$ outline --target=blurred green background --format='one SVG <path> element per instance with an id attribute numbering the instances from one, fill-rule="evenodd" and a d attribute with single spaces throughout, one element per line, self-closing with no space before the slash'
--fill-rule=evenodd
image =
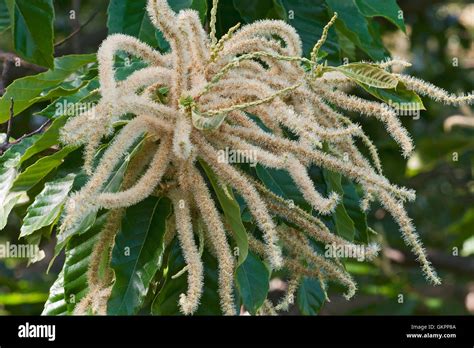
<path id="1" fill-rule="evenodd" d="M 355 298 L 348 302 L 342 298 L 340 289 L 333 286 L 330 293 L 331 302 L 324 306 L 319 314 L 474 314 L 474 129 L 455 125 L 449 128 L 446 120 L 453 116 L 474 117 L 470 108 L 449 107 L 424 99 L 427 110 L 422 112 L 419 119 L 403 117 L 403 122 L 413 136 L 416 149 L 414 156 L 407 161 L 401 157 L 395 143 L 389 139 L 381 123 L 359 120 L 379 149 L 386 175 L 393 182 L 417 190 L 417 200 L 408 206 L 409 212 L 426 247 L 433 263 L 443 279 L 443 285 L 434 287 L 426 282 L 403 241 L 396 225 L 383 209 L 375 205 L 371 209 L 369 224 L 378 234 L 373 237 L 385 247 L 382 256 L 373 263 L 347 263 L 348 270 L 357 278 L 360 289 Z M 474 4 L 464 1 L 449 1 L 399 0 L 398 4 L 402 10 L 407 29 L 405 34 L 383 18 L 371 19 L 379 31 L 382 42 L 390 53 L 414 63 L 406 72 L 453 92 L 472 91 L 474 84 Z M 40 314 L 52 283 L 62 262 L 58 260 L 50 273 L 46 274 L 54 243 L 50 242 L 43 246 L 47 256 L 44 260 L 29 267 L 22 260 L 10 259 L 0 261 L 0 315 L 26 314 Z M 55 50 L 55 55 L 95 52 L 107 33 L 107 1 L 77 0 L 55 0 L 55 29 L 57 42 L 68 35 L 93 16 L 92 20 L 79 33 Z M 221 34 L 238 21 L 248 22 L 265 17 L 281 18 L 288 14 L 279 12 L 278 1 L 257 0 L 258 5 L 241 1 L 241 7 L 235 6 L 237 1 L 221 0 L 218 28 Z M 34 108 L 15 119 L 13 136 L 19 136 L 38 126 L 43 121 L 33 116 Z M 7 228 L 0 233 L 0 243 L 17 241 L 21 220 L 21 209 L 11 216 Z M 323 6 L 322 1 L 308 0 L 305 5 L 304 19 L 313 21 L 317 32 L 325 21 L 317 17 L 317 9 Z M 325 46 L 331 60 L 339 60 L 348 52 L 350 59 L 368 58 L 366 54 L 348 45 L 340 55 L 332 55 L 332 41 Z M 9 30 L 0 34 L 0 52 L 13 52 Z M 273 279 L 271 286 L 275 298 L 285 287 L 285 280 Z M 305 1 L 281 0 L 288 7 L 300 5 Z M 70 19 L 70 10 L 75 10 L 77 14 L 75 21 Z M 299 314 L 294 307 L 288 314 Z"/>

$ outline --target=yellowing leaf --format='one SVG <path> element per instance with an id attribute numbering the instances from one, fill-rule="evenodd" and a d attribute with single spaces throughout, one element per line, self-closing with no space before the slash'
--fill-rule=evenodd
<path id="1" fill-rule="evenodd" d="M 338 71 L 342 73 L 354 81 L 362 83 L 371 87 L 386 89 L 396 88 L 398 82 L 397 78 L 388 72 L 374 65 L 366 63 L 351 63 L 349 64 L 343 65 L 335 68 L 333 67 L 326 68 L 325 70 L 334 70 Z"/>

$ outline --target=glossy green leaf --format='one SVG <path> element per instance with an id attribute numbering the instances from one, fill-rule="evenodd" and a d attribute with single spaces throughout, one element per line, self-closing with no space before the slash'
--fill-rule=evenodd
<path id="1" fill-rule="evenodd" d="M 81 87 L 82 82 L 77 86 L 71 85 L 70 83 L 66 86 L 61 87 L 61 84 L 69 81 L 73 81 L 77 78 L 82 81 L 82 79 L 77 75 L 77 71 L 82 67 L 95 61 L 95 54 L 87 54 L 83 55 L 72 55 L 55 58 L 54 69 L 33 76 L 29 76 L 17 79 L 7 87 L 5 95 L 0 100 L 0 123 L 5 122 L 9 118 L 10 99 L 14 98 L 15 103 L 14 108 L 14 116 L 23 111 L 35 103 L 64 95 L 71 94 Z"/>
<path id="2" fill-rule="evenodd" d="M 353 241 L 355 234 L 355 227 L 354 223 L 348 214 L 344 204 L 344 202 L 338 204 L 333 214 L 333 218 L 336 226 L 337 234 L 342 237 L 349 241 Z M 344 191 L 342 187 L 341 180 L 341 174 L 324 169 L 323 168 L 323 173 L 327 186 L 328 193 L 331 192 L 335 192 L 344 197 Z"/>
<path id="3" fill-rule="evenodd" d="M 108 304 L 108 314 L 115 315 L 134 315 L 140 310 L 152 280 L 162 263 L 164 250 L 164 235 L 166 231 L 166 221 L 171 212 L 171 202 L 166 198 L 149 197 L 136 205 L 128 208 L 122 220 L 121 228 L 116 238 L 112 254 L 111 266 L 115 273 L 116 278 Z"/>
<path id="4" fill-rule="evenodd" d="M 44 178 L 52 171 L 63 163 L 65 157 L 78 148 L 75 146 L 67 146 L 52 155 L 41 158 L 33 164 L 25 169 L 15 180 L 11 189 L 13 191 L 19 192 L 20 191 L 28 191 L 37 184 Z"/>
<path id="5" fill-rule="evenodd" d="M 54 9 L 53 0 L 6 0 L 11 19 L 14 48 L 26 60 L 36 64 L 51 68 L 53 67 L 54 39 L 54 30 L 53 26 L 54 20 Z"/>
<path id="6" fill-rule="evenodd" d="M 121 33 L 133 36 L 154 47 L 157 47 L 157 41 L 155 35 L 155 28 L 150 20 L 146 10 L 147 0 L 111 0 L 108 9 L 108 17 L 107 26 L 109 30 L 109 34 L 117 33 Z"/>
<path id="7" fill-rule="evenodd" d="M 15 205 L 21 200 L 25 198 L 25 192 L 11 192 L 13 184 L 18 176 L 21 158 L 25 152 L 38 138 L 38 136 L 33 136 L 23 140 L 19 143 L 12 146 L 0 157 L 0 231 L 6 226 L 9 214 Z"/>
<path id="8" fill-rule="evenodd" d="M 360 86 L 367 92 L 386 103 L 393 108 L 399 111 L 404 112 L 416 111 L 421 110 L 425 110 L 424 104 L 419 96 L 413 90 L 408 90 L 404 84 L 400 80 L 395 88 L 385 89 L 380 89 L 369 86 L 359 81 L 358 84 Z"/>
<path id="9" fill-rule="evenodd" d="M 62 270 L 59 274 L 56 280 L 51 287 L 50 290 L 48 299 L 45 304 L 43 311 L 41 315 L 68 315 L 67 305 L 65 300 L 64 289 L 64 271 Z"/>
<path id="10" fill-rule="evenodd" d="M 107 214 L 104 214 L 96 220 L 93 226 L 84 234 L 74 236 L 68 243 L 66 249 L 66 255 L 64 267 L 64 294 L 68 310 L 71 314 L 75 307 L 79 302 L 88 292 L 87 275 L 87 270 L 90 265 L 90 261 L 94 246 L 97 244 L 100 233 L 106 221 Z"/>
<path id="11" fill-rule="evenodd" d="M 249 252 L 248 256 L 244 263 L 239 266 L 236 271 L 236 285 L 244 306 L 252 314 L 256 314 L 257 310 L 262 306 L 267 296 L 269 289 L 270 273 L 266 265 L 261 261 L 259 257 L 252 252 Z"/>
<path id="12" fill-rule="evenodd" d="M 367 19 L 360 11 L 356 3 L 356 0 L 346 0 L 342 1 L 338 0 L 325 0 L 331 12 L 331 13 L 338 12 L 338 18 L 335 24 L 338 30 L 345 35 L 360 48 L 364 51 L 374 60 L 378 61 L 383 59 L 385 55 L 385 51 L 383 47 L 377 43 L 374 37 L 371 33 Z"/>
<path id="13" fill-rule="evenodd" d="M 234 6 L 240 14 L 243 19 L 248 23 L 252 22 L 259 19 L 280 19 L 284 20 L 287 18 L 287 14 L 281 0 L 261 0 L 257 1 L 251 0 L 233 0 Z"/>
<path id="14" fill-rule="evenodd" d="M 356 0 L 356 3 L 359 9 L 365 16 L 370 17 L 384 17 L 395 25 L 404 32 L 406 32 L 406 29 L 403 16 L 403 12 L 400 8 L 395 0 Z"/>
<path id="15" fill-rule="evenodd" d="M 51 146 L 59 144 L 59 139 L 61 127 L 62 128 L 68 119 L 64 116 L 56 119 L 48 128 L 38 139 L 31 147 L 27 149 L 21 158 L 20 163 L 24 162 L 33 156 L 45 150 L 50 148 Z"/>
<path id="16" fill-rule="evenodd" d="M 288 23 L 296 29 L 302 40 L 304 55 L 308 56 L 314 46 L 321 36 L 323 28 L 330 20 L 326 5 L 323 0 L 317 0 L 311 1 L 310 7 L 307 0 L 281 0 L 288 15 Z M 328 53 L 331 61 L 339 61 L 339 52 L 338 41 L 334 29 L 331 29 L 327 39 L 322 49 Z"/>
<path id="17" fill-rule="evenodd" d="M 183 269 L 186 265 L 177 239 L 170 245 L 170 252 L 167 264 L 168 265 L 166 279 L 158 294 L 155 298 L 152 305 L 152 314 L 157 315 L 181 315 L 178 303 L 180 295 L 187 292 L 187 274 L 185 273 L 178 277 L 171 278 Z M 218 264 L 216 259 L 208 252 L 204 251 L 202 258 L 204 266 L 204 271 L 203 292 L 201 298 L 200 305 L 194 315 L 222 315 L 218 290 Z"/>
<path id="18" fill-rule="evenodd" d="M 68 175 L 54 179 L 46 183 L 43 189 L 36 197 L 33 203 L 29 206 L 21 228 L 20 238 L 29 235 L 38 230 L 51 224 L 56 221 L 60 214 L 65 201 L 73 185 L 76 174 L 68 174 Z"/>
<path id="19" fill-rule="evenodd" d="M 298 308 L 303 315 L 317 315 L 323 305 L 325 301 L 325 295 L 324 291 L 321 287 L 320 282 L 316 279 L 305 277 L 302 280 L 298 289 L 296 297 Z"/>
<path id="20" fill-rule="evenodd" d="M 209 166 L 204 161 L 200 160 L 200 163 L 206 173 L 220 204 L 227 222 L 230 226 L 233 232 L 233 236 L 239 251 L 238 260 L 238 265 L 242 264 L 247 257 L 248 251 L 248 239 L 246 230 L 241 219 L 240 207 L 234 196 L 232 189 L 229 187 L 223 188 L 218 181 L 216 175 Z"/>
<path id="21" fill-rule="evenodd" d="M 62 116 L 76 116 L 79 114 L 76 108 L 79 107 L 83 108 L 92 106 L 93 102 L 89 101 L 93 96 L 97 96 L 98 92 L 97 90 L 100 86 L 98 78 L 97 77 L 90 80 L 73 94 L 58 98 L 52 103 L 36 114 L 37 115 L 52 119 L 53 118 L 58 118 Z"/>
<path id="22" fill-rule="evenodd" d="M 369 240 L 368 239 L 368 235 L 367 216 L 365 212 L 361 209 L 360 204 L 362 197 L 357 193 L 355 185 L 349 180 L 342 176 L 341 183 L 344 192 L 343 203 L 344 207 L 348 215 L 354 223 L 355 230 L 355 234 L 354 239 L 359 242 L 367 244 Z"/>
<path id="23" fill-rule="evenodd" d="M 270 190 L 275 194 L 285 199 L 285 200 L 292 201 L 294 204 L 307 211 L 311 211 L 311 207 L 309 203 L 305 201 L 304 197 L 298 189 L 290 175 L 286 171 L 282 170 L 274 169 L 270 168 L 266 168 L 260 165 L 256 165 L 256 171 L 259 178 L 269 190 Z"/>

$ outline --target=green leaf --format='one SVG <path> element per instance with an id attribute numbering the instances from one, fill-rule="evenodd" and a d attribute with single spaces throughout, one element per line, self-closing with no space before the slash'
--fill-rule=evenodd
<path id="1" fill-rule="evenodd" d="M 308 56 L 315 44 L 319 39 L 321 37 L 323 28 L 330 20 L 326 5 L 323 0 L 313 0 L 309 6 L 307 0 L 282 0 L 286 12 L 291 14 L 288 18 L 288 23 L 296 29 L 302 40 L 303 44 L 303 51 L 305 56 Z M 323 48 L 329 55 L 330 61 L 339 61 L 339 47 L 337 38 L 334 29 L 330 29 L 328 36 Z"/>
<path id="2" fill-rule="evenodd" d="M 33 63 L 51 68 L 53 67 L 54 39 L 54 30 L 53 25 L 55 16 L 54 11 L 53 0 L 6 0 L 11 19 L 14 49 L 24 58 Z"/>
<path id="3" fill-rule="evenodd" d="M 337 234 L 342 237 L 349 241 L 353 241 L 355 234 L 355 227 L 354 223 L 351 218 L 348 214 L 345 207 L 344 202 L 338 204 L 333 214 L 333 218 L 336 226 Z M 327 193 L 334 192 L 338 193 L 341 197 L 344 193 L 341 182 L 341 174 L 324 169 L 323 168 L 323 173 L 327 186 Z"/>
<path id="4" fill-rule="evenodd" d="M 64 269 L 59 274 L 56 280 L 50 288 L 49 297 L 44 306 L 43 311 L 41 315 L 68 315 L 67 305 L 65 300 L 64 289 Z"/>
<path id="5" fill-rule="evenodd" d="M 287 18 L 287 14 L 281 0 L 261 0 L 257 1 L 251 0 L 233 0 L 234 6 L 240 14 L 243 19 L 248 23 L 252 22 L 259 19 L 281 19 L 285 20 Z"/>
<path id="6" fill-rule="evenodd" d="M 270 168 L 266 168 L 260 165 L 256 165 L 256 172 L 259 178 L 270 191 L 286 200 L 292 201 L 294 204 L 307 211 L 311 211 L 311 205 L 306 201 L 301 193 L 298 189 L 290 175 L 286 171 L 282 170 L 274 169 Z"/>
<path id="7" fill-rule="evenodd" d="M 95 61 L 95 54 L 89 54 L 85 55 L 72 55 L 55 58 L 54 69 L 33 76 L 29 76 L 15 80 L 14 82 L 7 87 L 5 95 L 0 100 L 0 123 L 5 122 L 9 117 L 10 99 L 14 98 L 15 103 L 14 108 L 14 115 L 18 114 L 37 102 L 48 100 L 52 98 L 73 93 L 82 86 L 72 86 L 60 87 L 66 81 L 74 80 L 77 76 L 77 71 L 82 67 Z"/>
<path id="8" fill-rule="evenodd" d="M 218 181 L 216 175 L 205 161 L 199 161 L 205 172 L 215 192 L 226 219 L 231 228 L 234 233 L 233 236 L 239 251 L 238 261 L 237 266 L 243 263 L 247 257 L 248 253 L 248 238 L 246 230 L 241 219 L 240 207 L 234 196 L 232 189 L 229 187 L 223 188 Z"/>
<path id="9" fill-rule="evenodd" d="M 172 277 L 183 269 L 186 265 L 177 239 L 175 239 L 171 245 L 167 265 L 168 265 L 166 279 L 162 287 L 152 303 L 152 314 L 157 315 L 181 315 L 178 303 L 180 295 L 187 292 L 187 278 L 186 273 L 176 278 L 172 279 Z M 204 266 L 204 280 L 203 293 L 201 297 L 200 305 L 194 315 L 222 315 L 218 290 L 218 264 L 216 259 L 208 252 L 204 251 L 202 258 Z"/>
<path id="10" fill-rule="evenodd" d="M 168 3 L 174 11 L 177 12 L 181 10 L 190 8 L 198 11 L 202 24 L 205 24 L 206 19 L 207 15 L 207 0 L 175 0 Z M 169 43 L 165 39 L 162 33 L 157 30 L 155 35 L 158 42 L 159 49 L 163 52 L 168 52 L 170 49 Z M 223 5 L 231 1 L 227 1 L 219 4 L 219 5 Z"/>
<path id="11" fill-rule="evenodd" d="M 108 9 L 108 17 L 107 26 L 109 30 L 109 34 L 117 33 L 121 33 L 133 36 L 154 47 L 157 47 L 157 41 L 155 35 L 155 28 L 150 20 L 146 10 L 147 0 L 111 0 Z"/>
<path id="12" fill-rule="evenodd" d="M 379 67 L 375 65 L 367 63 L 352 63 L 334 67 L 329 67 L 325 70 L 334 70 L 338 71 L 342 73 L 351 79 L 359 83 L 372 87 L 380 89 L 392 89 L 396 87 L 399 82 L 397 78 L 390 73 Z"/>
<path id="13" fill-rule="evenodd" d="M 59 137 L 61 128 L 63 127 L 67 120 L 66 116 L 62 116 L 54 120 L 54 121 L 45 132 L 41 134 L 37 141 L 29 148 L 25 152 L 21 158 L 20 163 L 22 163 L 33 156 L 45 150 L 50 148 L 51 146 L 59 144 Z"/>
<path id="14" fill-rule="evenodd" d="M 88 292 L 87 271 L 90 265 L 90 261 L 94 246 L 96 245 L 101 231 L 106 221 L 107 215 L 105 214 L 96 220 L 93 226 L 84 234 L 74 236 L 68 243 L 66 249 L 66 257 L 64 265 L 64 291 L 65 299 L 67 304 L 68 312 L 72 313 L 75 307 L 79 302 Z"/>
<path id="15" fill-rule="evenodd" d="M 52 119 L 53 118 L 58 118 L 61 116 L 77 116 L 78 112 L 74 109 L 79 105 L 82 107 L 89 107 L 92 105 L 84 105 L 85 102 L 90 103 L 89 99 L 98 94 L 97 89 L 101 86 L 97 77 L 87 82 L 84 86 L 79 89 L 73 94 L 58 98 L 52 103 L 36 114 L 36 115 L 41 116 Z"/>
<path id="16" fill-rule="evenodd" d="M 9 28 L 11 23 L 10 22 L 10 18 L 7 6 L 5 0 L 0 0 L 0 33 L 1 33 Z"/>
<path id="17" fill-rule="evenodd" d="M 367 217 L 365 212 L 361 209 L 360 204 L 361 198 L 359 194 L 357 193 L 355 185 L 351 181 L 344 177 L 342 177 L 341 182 L 344 194 L 343 201 L 344 208 L 354 224 L 355 230 L 355 240 L 367 244 L 368 242 L 368 234 Z"/>
<path id="18" fill-rule="evenodd" d="M 335 24 L 337 29 L 346 36 L 373 59 L 378 61 L 383 59 L 385 55 L 385 49 L 377 43 L 370 31 L 369 24 L 366 18 L 360 11 L 356 3 L 356 0 L 346 0 L 342 1 L 338 0 L 325 0 L 331 12 L 331 13 L 338 12 L 338 18 Z"/>
<path id="19" fill-rule="evenodd" d="M 304 277 L 299 286 L 297 293 L 297 304 L 301 314 L 306 315 L 317 315 L 323 305 L 325 301 L 325 294 L 323 290 L 319 281 L 312 278 Z"/>
<path id="20" fill-rule="evenodd" d="M 71 173 L 65 176 L 54 179 L 46 183 L 43 189 L 36 197 L 33 203 L 28 207 L 27 212 L 22 224 L 20 238 L 30 235 L 34 232 L 55 222 L 60 214 L 63 206 L 69 193 L 72 188 L 76 174 Z"/>
<path id="21" fill-rule="evenodd" d="M 127 209 L 122 221 L 121 228 L 116 238 L 112 254 L 111 266 L 115 273 L 116 280 L 113 287 L 107 310 L 109 315 L 134 315 L 140 310 L 152 280 L 162 263 L 164 250 L 164 235 L 166 231 L 166 220 L 171 212 L 171 202 L 166 198 L 149 197 L 138 204 Z"/>
<path id="22" fill-rule="evenodd" d="M 16 178 L 11 189 L 13 191 L 19 192 L 22 191 L 27 191 L 34 187 L 37 184 L 53 170 L 62 164 L 64 160 L 64 158 L 78 148 L 75 146 L 67 146 L 50 156 L 43 157 L 27 168 Z"/>
<path id="23" fill-rule="evenodd" d="M 360 86 L 367 92 L 386 103 L 390 106 L 401 111 L 410 111 L 425 110 L 425 107 L 420 97 L 413 90 L 408 90 L 404 84 L 400 80 L 395 88 L 385 89 L 380 89 L 372 87 L 358 81 L 358 85 Z"/>
<path id="24" fill-rule="evenodd" d="M 378 0 L 356 0 L 356 3 L 359 9 L 365 16 L 370 17 L 383 17 L 387 19 L 394 24 L 400 29 L 404 32 L 406 32 L 406 29 L 403 17 L 403 12 L 400 8 L 395 0 L 386 0 L 382 1 Z"/>
<path id="25" fill-rule="evenodd" d="M 25 198 L 25 192 L 10 192 L 13 184 L 18 175 L 21 157 L 30 146 L 37 140 L 38 136 L 33 136 L 25 139 L 19 143 L 12 146 L 0 157 L 0 231 L 6 226 L 9 214 L 13 208 L 21 199 Z"/>
<path id="26" fill-rule="evenodd" d="M 253 252 L 249 252 L 248 256 L 244 263 L 237 268 L 236 273 L 236 285 L 244 306 L 252 314 L 256 314 L 257 310 L 262 306 L 267 296 L 269 289 L 270 273 L 266 265 Z"/>

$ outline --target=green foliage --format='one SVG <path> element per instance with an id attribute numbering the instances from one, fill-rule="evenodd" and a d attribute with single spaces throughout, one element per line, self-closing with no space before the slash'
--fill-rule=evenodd
<path id="1" fill-rule="evenodd" d="M 24 139 L 21 143 L 14 145 L 0 157 L 0 230 L 6 226 L 8 218 L 13 209 L 22 221 L 20 237 L 34 237 L 40 239 L 45 230 L 51 231 L 60 217 L 66 197 L 85 175 L 76 171 L 64 171 L 65 167 L 79 169 L 76 147 L 60 147 L 59 131 L 71 114 L 57 112 L 57 105 L 67 103 L 96 102 L 99 97 L 95 54 L 73 55 L 53 58 L 55 36 L 52 27 L 55 15 L 52 0 L 0 0 L 0 33 L 10 29 L 15 50 L 24 60 L 50 68 L 47 72 L 18 79 L 9 85 L 0 101 L 0 123 L 9 119 L 10 97 L 15 101 L 14 115 L 30 114 L 39 108 L 38 115 L 53 119 L 51 126 L 42 134 Z M 166 198 L 150 198 L 126 210 L 122 226 L 117 236 L 111 262 L 116 278 L 108 308 L 109 314 L 134 314 L 145 311 L 161 315 L 178 315 L 178 297 L 187 290 L 186 273 L 173 277 L 186 266 L 176 238 L 165 248 L 163 239 L 166 220 L 172 208 Z M 339 63 L 342 58 L 380 60 L 388 55 L 381 42 L 378 22 L 373 18 L 383 18 L 402 30 L 406 29 L 400 10 L 395 0 L 313 0 L 310 7 L 306 0 L 221 1 L 217 28 L 220 36 L 238 22 L 247 23 L 266 18 L 283 19 L 296 28 L 302 39 L 304 52 L 307 57 L 333 12 L 338 12 L 338 18 L 323 48 L 323 54 L 330 64 Z M 248 214 L 248 207 L 240 204 L 231 189 L 222 185 L 206 163 L 200 163 L 232 234 L 233 246 L 239 247 L 238 266 L 235 275 L 236 308 L 241 302 L 250 313 L 255 314 L 262 305 L 269 291 L 269 279 L 282 275 L 272 272 L 258 256 L 248 250 L 247 231 L 255 228 L 251 218 L 243 218 L 244 213 Z M 51 288 L 43 313 L 49 315 L 70 314 L 88 289 L 86 275 L 91 253 L 106 216 L 94 211 L 74 230 L 59 238 L 55 254 L 65 248 L 66 258 L 64 267 Z M 344 239 L 367 243 L 373 240 L 368 236 L 367 215 L 360 209 L 358 187 L 337 173 L 315 170 L 310 173 L 318 189 L 324 194 L 335 191 L 343 197 L 334 214 L 326 220 Z M 407 173 L 413 180 L 442 166 L 463 170 L 462 164 L 452 164 L 453 151 L 465 156 L 472 155 L 472 135 L 461 133 L 454 135 L 442 134 L 440 123 L 430 126 L 432 117 L 418 128 L 430 129 L 432 135 L 417 138 L 418 165 L 409 166 Z M 430 180 L 428 189 L 436 192 L 429 202 L 438 201 L 435 209 L 416 206 L 423 231 L 428 231 L 432 223 L 426 216 L 444 220 L 434 226 L 443 226 L 452 239 L 450 246 L 460 247 L 470 236 L 474 219 L 472 210 L 464 211 L 470 196 L 460 189 L 456 190 L 449 209 L 445 209 L 446 198 L 438 192 L 438 181 Z M 363 90 L 379 100 L 411 106 L 418 110 L 426 110 L 418 95 L 374 65 L 349 64 L 336 69 L 355 81 Z M 146 14 L 146 0 L 110 0 L 107 24 L 109 33 L 122 33 L 134 36 L 166 52 L 168 46 L 161 34 L 154 29 Z M 304 199 L 287 172 L 257 166 L 248 172 L 274 193 L 309 212 L 312 208 Z M 197 315 L 221 314 L 218 292 L 218 262 L 208 250 L 204 250 L 205 289 Z M 296 294 L 296 305 L 303 315 L 317 315 L 326 301 L 324 293 L 318 280 L 304 278 Z M 141 138 L 122 159 L 102 192 L 115 192 L 120 188 L 127 165 L 143 144 Z M 377 284 L 372 287 L 364 286 L 361 290 L 366 293 L 383 292 L 389 278 L 363 264 L 359 269 L 362 278 Z M 207 21 L 210 0 L 180 0 L 171 2 L 174 9 L 193 8 L 198 10 L 202 21 Z M 128 66 L 118 57 L 117 62 L 117 79 L 122 80 L 145 65 L 135 60 Z M 387 146 L 380 157 L 387 158 L 403 171 L 404 167 Z M 391 290 L 384 293 L 388 298 L 403 288 L 402 283 L 408 275 L 403 274 Z M 379 237 L 390 236 L 391 226 L 384 221 L 375 221 L 383 232 Z M 410 313 L 421 300 L 416 298 L 402 309 Z M 221 119 L 212 119 L 201 128 L 215 128 Z M 126 247 L 131 247 L 130 257 L 123 254 Z M 443 38 L 439 39 L 441 48 L 446 46 Z M 447 211 L 461 211 L 451 216 Z M 413 30 L 416 36 L 424 31 Z M 458 81 L 468 77 L 457 76 Z"/>
<path id="2" fill-rule="evenodd" d="M 39 138 L 37 136 L 28 138 L 18 144 L 14 145 L 5 152 L 0 158 L 0 229 L 2 229 L 6 226 L 8 217 L 12 209 L 20 200 L 24 196 L 24 192 L 12 192 L 11 190 L 15 181 L 18 176 L 18 172 L 20 165 L 21 157 L 28 148 Z"/>
<path id="3" fill-rule="evenodd" d="M 110 34 L 116 33 L 120 33 L 134 36 L 152 46 L 157 46 L 157 40 L 155 34 L 155 29 L 148 16 L 145 10 L 147 1 L 145 0 L 132 1 L 126 0 L 111 0 L 108 9 L 108 20 L 107 25 Z"/>
<path id="4" fill-rule="evenodd" d="M 64 315 L 68 314 L 67 308 L 67 304 L 65 299 L 64 286 L 64 271 L 61 271 L 58 276 L 56 280 L 51 287 L 50 290 L 49 296 L 45 304 L 43 312 L 40 314 L 45 315 Z"/>
<path id="5" fill-rule="evenodd" d="M 369 93 L 375 97 L 391 105 L 396 109 L 398 105 L 404 107 L 403 111 L 408 111 L 425 110 L 424 104 L 421 99 L 416 93 L 412 91 L 407 89 L 405 85 L 400 81 L 396 84 L 396 87 L 392 88 L 377 89 L 364 83 L 363 81 L 357 81 L 358 85 L 362 87 L 365 91 Z"/>
<path id="6" fill-rule="evenodd" d="M 338 204 L 333 214 L 333 218 L 335 223 L 337 234 L 346 239 L 350 241 L 354 240 L 355 230 L 355 226 L 353 221 L 348 214 L 343 200 L 342 204 Z M 323 170 L 324 177 L 327 185 L 327 192 L 335 192 L 344 197 L 345 195 L 344 191 L 341 184 L 341 175 L 338 173 L 326 170 Z"/>
<path id="7" fill-rule="evenodd" d="M 54 44 L 53 46 L 54 32 L 53 26 L 54 20 L 54 13 L 53 0 L 37 0 L 33 1 L 23 0 L 5 0 L 9 12 L 12 29 L 13 41 L 15 50 L 24 58 L 32 62 L 46 67 L 53 68 L 53 60 Z"/>
<path id="8" fill-rule="evenodd" d="M 16 115 L 33 105 L 40 102 L 75 93 L 81 87 L 86 83 L 82 79 L 88 75 L 81 74 L 80 69 L 89 64 L 95 62 L 95 54 L 89 55 L 73 55 L 55 58 L 54 68 L 43 73 L 18 79 L 13 82 L 6 90 L 6 92 L 0 100 L 0 122 L 4 122 L 9 118 L 10 99 L 14 98 L 15 103 L 14 108 L 14 115 Z"/>
<path id="9" fill-rule="evenodd" d="M 296 297 L 298 308 L 303 315 L 317 315 L 320 310 L 325 302 L 326 299 L 324 290 L 322 289 L 321 284 L 318 280 L 312 278 L 304 277 L 298 289 Z"/>
<path id="10" fill-rule="evenodd" d="M 219 183 L 215 174 L 209 166 L 204 161 L 200 161 L 200 163 L 206 173 L 207 176 L 217 197 L 227 222 L 232 229 L 235 243 L 238 248 L 238 266 L 246 260 L 248 253 L 248 241 L 247 232 L 242 221 L 240 207 L 235 198 L 232 189 L 227 186 L 223 186 Z"/>
<path id="11" fill-rule="evenodd" d="M 6 0 L 0 0 L 0 33 L 1 33 L 6 30 L 10 27 L 10 17 L 8 11 L 7 5 L 6 4 Z"/>
<path id="12" fill-rule="evenodd" d="M 123 218 L 121 228 L 117 236 L 112 255 L 111 266 L 115 273 L 116 279 L 108 305 L 108 313 L 116 315 L 128 315 L 135 314 L 140 310 L 152 280 L 154 276 L 161 266 L 165 249 L 164 240 L 164 235 L 166 231 L 166 221 L 171 212 L 171 204 L 169 199 L 151 197 L 136 205 L 128 208 Z"/>
<path id="13" fill-rule="evenodd" d="M 90 260 L 94 245 L 98 242 L 99 233 L 104 225 L 106 218 L 106 214 L 97 219 L 89 230 L 79 235 L 73 236 L 67 245 L 65 253 L 66 257 L 63 270 L 64 274 L 63 284 L 64 290 L 64 296 L 67 306 L 68 313 L 71 314 L 75 307 L 88 292 L 87 275 L 87 270 L 90 264 Z"/>
<path id="14" fill-rule="evenodd" d="M 251 314 L 256 314 L 257 310 L 262 306 L 267 296 L 269 289 L 270 272 L 267 265 L 262 262 L 259 257 L 252 252 L 249 252 L 248 256 L 244 263 L 239 266 L 236 271 L 236 285 L 245 307 Z"/>
<path id="15" fill-rule="evenodd" d="M 163 285 L 159 291 L 152 304 L 151 313 L 155 315 L 181 315 L 178 305 L 180 295 L 186 293 L 187 289 L 187 282 L 186 273 L 178 275 L 186 265 L 177 239 L 175 238 L 169 249 L 170 251 L 167 262 L 166 273 Z M 205 306 L 201 305 L 195 313 L 195 315 L 222 315 L 220 307 L 218 292 L 218 283 L 217 260 L 205 250 L 202 256 L 204 267 L 204 281 L 203 294 L 201 298 L 201 303 L 205 303 Z"/>
<path id="16" fill-rule="evenodd" d="M 310 206 L 299 191 L 290 175 L 286 171 L 270 168 L 266 168 L 258 164 L 257 163 L 256 169 L 256 173 L 259 178 L 265 185 L 269 189 L 274 193 L 279 196 L 287 200 L 292 202 L 296 205 L 307 211 L 311 210 Z"/>
<path id="17" fill-rule="evenodd" d="M 30 235 L 34 232 L 51 225 L 58 219 L 66 199 L 72 188 L 76 175 L 71 173 L 65 176 L 61 176 L 46 183 L 43 189 L 36 197 L 33 203 L 28 207 L 26 216 L 24 218 L 20 233 L 20 238 Z"/>

